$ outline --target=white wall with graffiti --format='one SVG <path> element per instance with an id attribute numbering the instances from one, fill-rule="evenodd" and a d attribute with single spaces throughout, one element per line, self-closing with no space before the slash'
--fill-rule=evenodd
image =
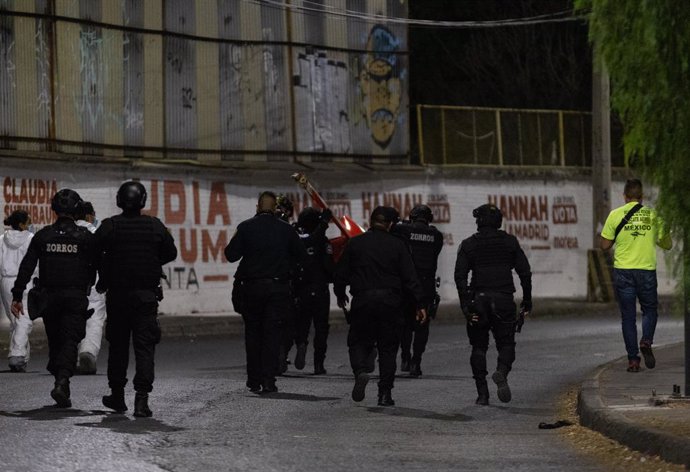
<path id="1" fill-rule="evenodd" d="M 232 311 L 229 295 L 236 264 L 228 264 L 222 252 L 240 222 L 254 215 L 257 194 L 265 188 L 284 193 L 292 198 L 298 211 L 311 202 L 290 178 L 291 171 L 243 171 L 228 175 L 188 171 L 136 171 L 94 166 L 65 166 L 60 172 L 48 167 L 25 170 L 20 167 L 3 167 L 1 176 L 3 215 L 17 208 L 28 208 L 36 226 L 51 223 L 50 198 L 57 188 L 71 187 L 94 204 L 99 220 L 118 212 L 114 203 L 117 186 L 127 178 L 141 179 L 148 189 L 149 195 L 146 211 L 162 220 L 171 231 L 179 249 L 178 260 L 166 266 L 166 297 L 162 304 L 162 311 L 175 314 Z M 504 229 L 517 236 L 532 265 L 535 297 L 585 298 L 587 289 L 587 271 L 586 252 L 592 240 L 591 191 L 587 182 L 507 181 L 475 180 L 436 177 L 420 172 L 378 174 L 367 171 L 321 171 L 309 175 L 337 215 L 348 214 L 365 227 L 370 211 L 379 205 L 396 206 L 402 214 L 407 214 L 415 203 L 427 203 L 434 211 L 436 225 L 444 234 L 446 242 L 439 261 L 439 274 L 442 278 L 441 293 L 445 302 L 458 300 L 453 277 L 456 254 L 460 242 L 475 231 L 472 209 L 486 202 L 496 203 L 505 213 Z M 672 293 L 674 284 L 660 256 L 659 289 L 661 293 Z"/>

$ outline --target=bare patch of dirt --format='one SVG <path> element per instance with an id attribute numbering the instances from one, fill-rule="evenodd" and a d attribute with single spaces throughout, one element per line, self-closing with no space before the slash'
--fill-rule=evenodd
<path id="1" fill-rule="evenodd" d="M 570 421 L 573 425 L 559 429 L 558 433 L 577 450 L 593 459 L 602 465 L 602 470 L 613 472 L 680 472 L 685 471 L 684 466 L 663 461 L 659 456 L 650 456 L 633 450 L 595 431 L 580 425 L 578 416 L 576 412 L 577 402 L 577 388 L 572 388 L 561 397 L 558 406 L 559 418 Z"/>

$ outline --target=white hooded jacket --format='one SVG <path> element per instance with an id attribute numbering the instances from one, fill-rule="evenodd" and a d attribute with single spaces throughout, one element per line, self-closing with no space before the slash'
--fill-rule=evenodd
<path id="1" fill-rule="evenodd" d="M 16 277 L 18 273 L 18 268 L 28 249 L 33 233 L 26 230 L 24 231 L 9 229 L 0 237 L 0 276 L 5 277 Z"/>

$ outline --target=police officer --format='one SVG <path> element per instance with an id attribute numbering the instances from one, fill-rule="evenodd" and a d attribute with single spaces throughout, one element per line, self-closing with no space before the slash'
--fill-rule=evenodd
<path id="1" fill-rule="evenodd" d="M 280 345 L 287 316 L 286 309 L 291 303 L 290 279 L 292 268 L 306 259 L 306 253 L 294 228 L 275 216 L 276 196 L 273 192 L 265 191 L 259 195 L 256 215 L 238 225 L 236 232 L 223 252 L 229 262 L 240 261 L 235 277 L 235 287 L 233 291 L 234 308 L 242 315 L 245 325 L 245 343 L 247 359 L 247 387 L 253 392 L 273 393 L 278 391 L 274 378 L 278 370 Z"/>
<path id="2" fill-rule="evenodd" d="M 17 279 L 12 290 L 13 299 L 11 311 L 17 317 L 24 316 L 22 301 L 23 293 L 38 263 L 39 267 L 39 285 L 45 291 L 47 306 L 46 311 L 42 313 L 49 346 L 49 359 L 47 370 L 55 377 L 55 385 L 50 394 L 59 407 L 71 407 L 70 378 L 76 369 L 77 359 L 77 346 L 85 334 L 88 302 L 87 295 L 94 281 L 97 261 L 93 235 L 87 230 L 76 225 L 74 219 L 79 207 L 81 199 L 77 192 L 69 189 L 62 189 L 55 194 L 51 202 L 51 208 L 57 215 L 56 222 L 40 230 L 33 238 L 19 268 Z"/>
<path id="3" fill-rule="evenodd" d="M 499 230 L 502 223 L 502 213 L 495 205 L 485 204 L 473 210 L 478 229 L 477 233 L 463 241 L 458 250 L 455 271 L 455 280 L 460 299 L 462 311 L 467 319 L 467 331 L 472 349 L 470 361 L 478 393 L 477 405 L 489 405 L 489 392 L 486 379 L 487 374 L 486 357 L 489 340 L 489 330 L 493 333 L 498 353 L 497 367 L 491 378 L 497 384 L 497 396 L 503 402 L 510 402 L 511 393 L 507 378 L 515 358 L 516 307 L 513 298 L 515 290 L 512 273 L 513 268 L 519 276 L 523 293 L 522 310 L 525 315 L 532 309 L 531 290 L 531 272 L 529 262 L 515 237 Z M 472 271 L 472 280 L 468 286 L 468 273 Z"/>
<path id="4" fill-rule="evenodd" d="M 89 375 L 96 374 L 97 370 L 97 358 L 100 350 L 102 338 L 106 317 L 106 309 L 105 296 L 92 289 L 88 297 L 89 301 L 89 309 L 93 313 L 89 318 L 86 324 L 86 333 L 84 338 L 80 343 L 78 347 L 79 354 L 77 372 L 81 374 Z M 93 234 L 96 230 L 96 214 L 93 206 L 91 202 L 82 202 L 80 209 L 76 217 L 76 224 L 87 229 Z"/>
<path id="5" fill-rule="evenodd" d="M 432 210 L 426 205 L 418 204 L 410 211 L 409 221 L 398 224 L 393 227 L 394 234 L 400 235 L 408 245 L 424 294 L 423 302 L 430 317 L 434 316 L 438 304 L 436 288 L 436 274 L 438 257 L 443 246 L 443 236 L 441 232 L 430 224 L 433 220 Z M 413 299 L 406 297 L 403 304 L 405 322 L 401 342 L 401 371 L 410 373 L 410 376 L 415 377 L 422 375 L 421 366 L 421 361 L 429 336 L 429 322 L 419 324 L 415 318 L 416 305 Z M 409 354 L 412 346 L 412 356 Z"/>
<path id="6" fill-rule="evenodd" d="M 296 293 L 298 302 L 297 307 L 297 327 L 295 341 L 297 345 L 297 352 L 295 360 L 295 367 L 299 369 L 304 367 L 310 327 L 313 321 L 314 327 L 314 375 L 326 374 L 324 364 L 327 348 L 327 341 L 329 330 L 330 295 L 329 284 L 333 280 L 334 264 L 331 245 L 325 234 L 332 214 L 328 209 L 320 211 L 312 207 L 307 207 L 299 213 L 297 225 L 301 240 L 305 247 L 308 257 L 305 262 L 298 282 Z"/>
<path id="7" fill-rule="evenodd" d="M 398 213 L 391 207 L 376 207 L 370 217 L 370 229 L 365 233 L 349 240 L 337 265 L 334 290 L 341 308 L 345 307 L 349 300 L 344 288 L 349 284 L 352 297 L 348 343 L 351 366 L 355 377 L 355 383 L 352 392 L 352 399 L 357 402 L 364 400 L 366 386 L 369 380 L 368 369 L 368 360 L 374 347 L 378 348 L 380 378 L 378 400 L 379 406 L 391 406 L 395 404 L 391 394 L 396 370 L 396 357 L 404 322 L 401 312 L 403 292 L 409 292 L 415 301 L 417 308 L 417 317 L 420 322 L 426 322 L 426 312 L 423 301 L 424 294 L 407 247 L 401 239 L 390 234 L 390 229 Z"/>
<path id="8" fill-rule="evenodd" d="M 161 333 L 157 317 L 158 302 L 163 298 L 159 284 L 163 265 L 176 259 L 177 253 L 173 238 L 167 229 L 157 218 L 141 214 L 147 198 L 146 189 L 140 182 L 128 181 L 121 185 L 117 192 L 116 203 L 123 213 L 103 220 L 95 235 L 103 260 L 99 273 L 98 292 L 106 292 L 106 338 L 109 342 L 108 369 L 108 378 L 111 394 L 103 397 L 102 401 L 105 406 L 119 412 L 127 411 L 124 395 L 124 388 L 127 382 L 130 337 L 133 345 L 136 362 L 136 372 L 132 383 L 136 392 L 135 399 L 134 416 L 141 417 L 153 416 L 148 404 L 148 395 L 153 390 L 155 345 L 160 341 Z"/>
<path id="9" fill-rule="evenodd" d="M 288 359 L 289 352 L 296 341 L 297 331 L 297 296 L 295 292 L 299 277 L 300 267 L 292 267 L 290 279 L 291 293 L 291 303 L 286 306 L 286 314 L 279 354 L 279 374 L 283 374 L 287 371 L 289 362 Z M 277 194 L 275 215 L 283 221 L 289 224 L 297 231 L 297 227 L 291 221 L 294 215 L 294 206 L 291 200 L 285 194 Z M 296 353 L 296 367 L 300 370 L 304 368 L 304 356 L 306 353 L 306 345 L 304 351 Z M 301 363 L 297 361 L 301 358 Z"/>

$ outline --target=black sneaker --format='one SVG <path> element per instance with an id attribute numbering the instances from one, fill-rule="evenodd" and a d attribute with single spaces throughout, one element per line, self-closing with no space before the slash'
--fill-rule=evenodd
<path id="1" fill-rule="evenodd" d="M 352 397 L 353 401 L 357 402 L 361 402 L 365 397 L 365 393 L 366 387 L 369 381 L 369 375 L 364 372 L 357 375 L 354 386 L 352 392 Z"/>
<path id="2" fill-rule="evenodd" d="M 497 395 L 500 401 L 506 403 L 510 402 L 512 397 L 510 388 L 507 382 L 507 376 L 501 371 L 496 370 L 492 376 L 492 379 L 497 386 Z"/>
<path id="3" fill-rule="evenodd" d="M 656 364 L 655 357 L 652 350 L 651 343 L 644 340 L 640 342 L 640 351 L 643 355 L 645 366 L 649 369 L 653 369 Z"/>

